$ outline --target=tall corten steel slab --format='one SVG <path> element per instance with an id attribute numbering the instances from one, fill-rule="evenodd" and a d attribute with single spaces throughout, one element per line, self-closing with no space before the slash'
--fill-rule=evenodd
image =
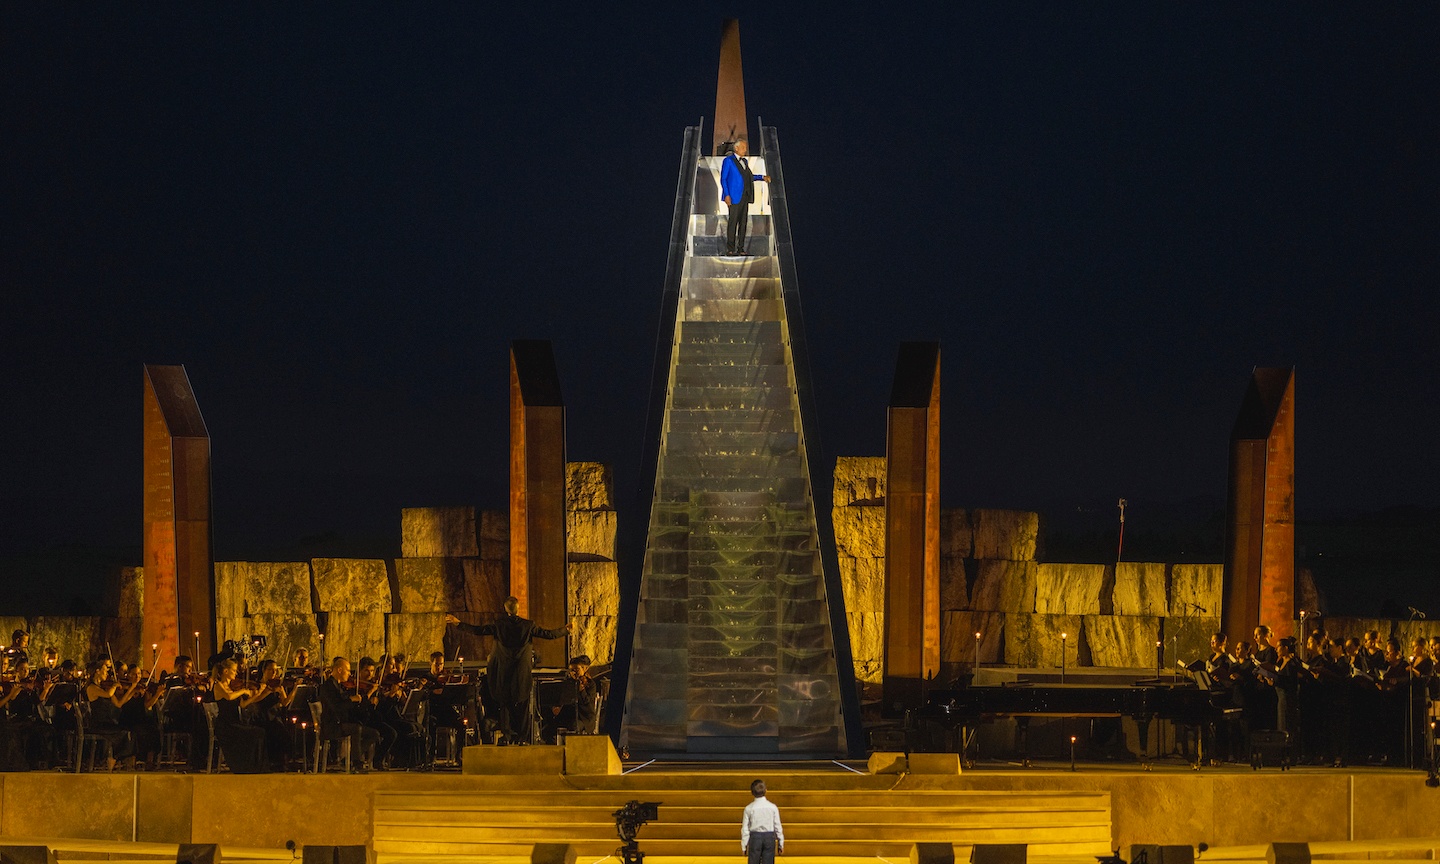
<path id="1" fill-rule="evenodd" d="M 934 342 L 905 342 L 900 347 L 887 417 L 887 443 L 884 656 L 882 695 L 885 710 L 921 707 L 925 681 L 938 673 L 940 662 L 939 447 L 940 413 L 940 345 Z"/>
<path id="2" fill-rule="evenodd" d="M 748 139 L 738 19 L 726 19 L 722 26 L 712 154 L 724 155 L 728 152 L 727 145 L 742 138 Z"/>
<path id="3" fill-rule="evenodd" d="M 211 536 L 211 457 L 208 433 L 183 366 L 145 365 L 144 370 L 143 419 L 143 546 L 144 586 L 142 644 L 156 644 L 161 658 L 193 653 L 198 632 L 202 664 L 215 649 L 214 615 L 215 599 Z"/>
<path id="4" fill-rule="evenodd" d="M 1280 636 L 1293 635 L 1295 614 L 1294 455 L 1294 368 L 1255 368 L 1231 438 L 1227 523 L 1227 548 L 1223 596 L 1224 628 L 1231 638 L 1246 638 L 1257 624 L 1267 624 Z"/>
<path id="5" fill-rule="evenodd" d="M 541 340 L 515 340 L 510 347 L 510 591 L 520 601 L 520 613 L 546 627 L 564 626 L 566 617 L 565 416 L 558 372 L 551 342 Z M 567 640 L 537 640 L 535 646 L 542 666 L 565 666 Z"/>

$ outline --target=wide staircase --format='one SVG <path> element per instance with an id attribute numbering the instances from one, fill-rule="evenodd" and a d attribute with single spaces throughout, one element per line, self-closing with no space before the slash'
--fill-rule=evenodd
<path id="1" fill-rule="evenodd" d="M 476 778 L 485 788 L 440 792 L 376 792 L 373 829 L 376 864 L 517 864 L 528 859 L 535 844 L 571 844 L 579 862 L 598 862 L 620 846 L 612 814 L 630 800 L 659 802 L 659 818 L 639 830 L 639 845 L 649 863 L 735 861 L 739 853 L 739 825 L 751 778 L 763 773 L 770 787 L 769 798 L 781 808 L 785 837 L 785 860 L 795 864 L 869 860 L 908 861 L 915 843 L 952 843 L 957 860 L 967 860 L 973 844 L 1027 843 L 1030 861 L 1089 863 L 1110 851 L 1111 817 L 1109 792 L 1000 792 L 959 789 L 959 778 L 811 773 L 776 774 L 773 769 L 756 772 L 719 771 L 563 779 L 534 777 Z"/>

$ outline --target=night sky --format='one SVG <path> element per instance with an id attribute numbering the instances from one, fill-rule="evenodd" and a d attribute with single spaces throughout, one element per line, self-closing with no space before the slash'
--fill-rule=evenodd
<path id="1" fill-rule="evenodd" d="M 85 562 L 139 556 L 141 364 L 185 364 L 213 439 L 216 557 L 226 559 L 315 554 L 398 555 L 401 506 L 505 503 L 509 340 L 554 339 L 567 404 L 570 459 L 612 462 L 622 492 L 635 486 L 682 129 L 712 114 L 720 19 L 740 16 L 749 113 L 779 128 L 821 425 L 810 437 L 824 457 L 884 454 L 884 408 L 900 340 L 939 339 L 943 352 L 943 506 L 1044 509 L 1077 532 L 1112 530 L 1116 497 L 1130 499 L 1128 528 L 1224 505 L 1227 439 L 1252 365 L 1297 366 L 1297 503 L 1302 520 L 1410 508 L 1436 513 L 1440 283 L 1440 7 L 1435 4 L 1147 4 L 994 4 L 913 18 L 884 16 L 873 4 L 772 8 L 705 3 L 497 10 L 493 4 L 4 4 L 0 9 L 0 255 L 6 388 L 0 515 L 0 573 L 86 592 Z"/>

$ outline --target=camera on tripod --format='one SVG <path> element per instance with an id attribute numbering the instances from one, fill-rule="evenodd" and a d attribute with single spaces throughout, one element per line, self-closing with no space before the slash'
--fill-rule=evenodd
<path id="1" fill-rule="evenodd" d="M 617 834 L 624 844 L 614 854 L 625 864 L 642 864 L 645 854 L 639 851 L 636 839 L 639 829 L 649 821 L 658 820 L 658 812 L 659 802 L 642 802 L 633 799 L 613 813 Z"/>

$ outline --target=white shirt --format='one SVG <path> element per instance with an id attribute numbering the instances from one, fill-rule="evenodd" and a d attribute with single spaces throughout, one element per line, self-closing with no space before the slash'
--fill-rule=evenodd
<path id="1" fill-rule="evenodd" d="M 741 843 L 743 854 L 747 849 L 751 832 L 773 832 L 776 836 L 777 849 L 783 846 L 783 834 L 778 807 L 764 797 L 759 797 L 746 806 L 742 820 Z"/>

